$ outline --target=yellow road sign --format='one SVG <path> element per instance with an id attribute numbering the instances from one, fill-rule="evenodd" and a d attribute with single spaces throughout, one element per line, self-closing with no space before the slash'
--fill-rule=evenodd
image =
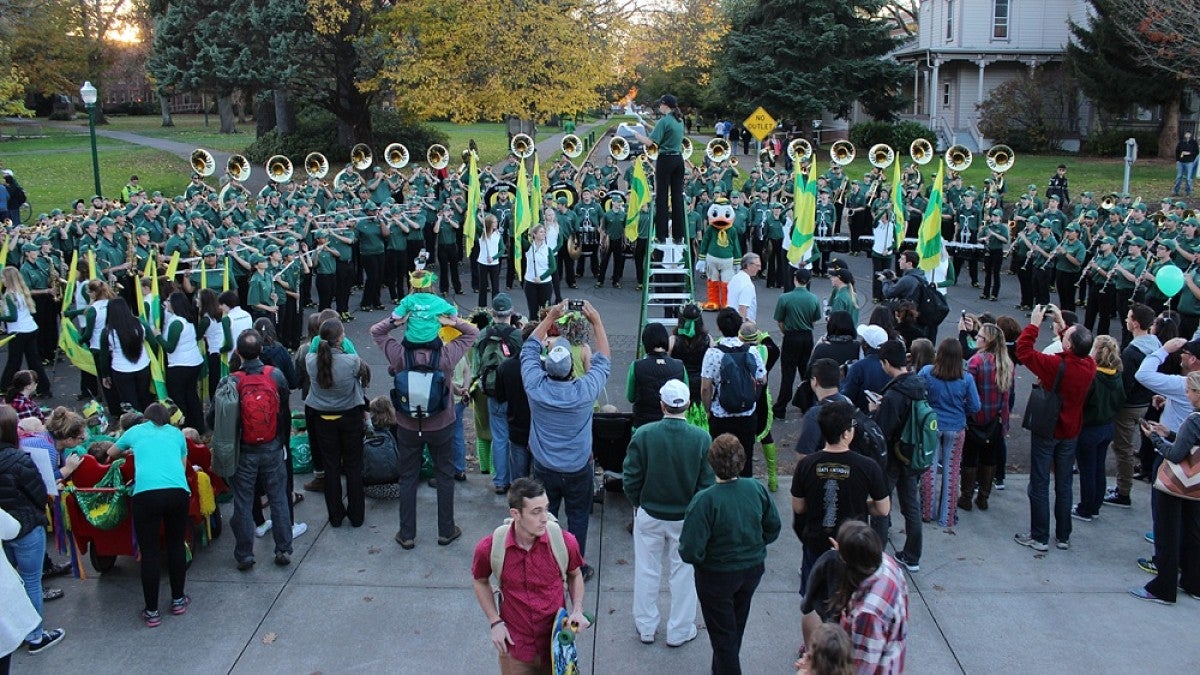
<path id="1" fill-rule="evenodd" d="M 764 108 L 760 107 L 744 120 L 743 124 L 752 134 L 760 142 L 776 129 L 777 122 Z"/>

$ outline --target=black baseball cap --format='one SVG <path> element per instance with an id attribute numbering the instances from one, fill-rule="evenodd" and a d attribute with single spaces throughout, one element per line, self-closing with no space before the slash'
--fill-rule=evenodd
<path id="1" fill-rule="evenodd" d="M 664 94 L 655 104 L 664 104 L 669 107 L 674 108 L 678 107 L 677 99 L 674 95 Z"/>
<path id="2" fill-rule="evenodd" d="M 903 368 L 907 363 L 907 351 L 903 342 L 896 340 L 888 340 L 881 345 L 877 351 L 878 358 L 896 368 Z"/>

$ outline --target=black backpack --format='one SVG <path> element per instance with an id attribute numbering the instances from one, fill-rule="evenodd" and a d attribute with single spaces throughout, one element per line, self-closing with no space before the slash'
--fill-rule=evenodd
<path id="1" fill-rule="evenodd" d="M 755 376 L 757 367 L 749 346 L 731 347 L 717 345 L 723 354 L 719 370 L 719 379 L 717 391 L 719 403 L 726 413 L 733 414 L 746 413 L 753 408 L 758 398 L 758 385 Z"/>
<path id="2" fill-rule="evenodd" d="M 939 292 L 935 286 L 923 281 L 918 284 L 918 294 L 916 300 L 920 323 L 927 325 L 939 325 L 948 315 L 950 310 L 947 302 L 943 294 Z"/>
<path id="3" fill-rule="evenodd" d="M 509 340 L 516 328 L 510 325 L 500 325 L 495 327 L 489 333 L 480 349 L 480 357 L 476 369 L 475 379 L 484 393 L 489 396 L 494 396 L 496 391 L 496 378 L 499 365 L 512 355 Z"/>
<path id="4" fill-rule="evenodd" d="M 400 471 L 399 466 L 398 448 L 395 436 L 389 429 L 375 429 L 364 436 L 362 483 L 368 485 L 395 483 L 399 480 Z"/>
<path id="5" fill-rule="evenodd" d="M 6 186 L 9 194 L 9 207 L 12 209 L 23 205 L 28 201 L 23 188 L 14 183 Z"/>
<path id="6" fill-rule="evenodd" d="M 856 407 L 854 411 L 854 418 L 857 424 L 854 437 L 850 445 L 851 450 L 872 459 L 882 468 L 886 470 L 888 453 L 886 440 L 879 426 L 867 413 Z"/>

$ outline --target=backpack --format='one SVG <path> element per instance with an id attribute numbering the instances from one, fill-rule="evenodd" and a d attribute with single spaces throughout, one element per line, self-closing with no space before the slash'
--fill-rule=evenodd
<path id="1" fill-rule="evenodd" d="M 719 369 L 719 379 L 717 391 L 718 400 L 723 410 L 731 414 L 746 413 L 753 409 L 758 397 L 758 386 L 755 378 L 756 364 L 747 345 L 739 347 L 729 347 L 718 345 L 723 354 Z"/>
<path id="2" fill-rule="evenodd" d="M 210 443 L 211 455 L 211 467 L 214 473 L 224 478 L 232 478 L 237 471 L 240 437 L 240 399 L 236 380 L 232 375 L 221 379 L 217 385 L 212 402 L 213 416 L 213 425 Z"/>
<path id="3" fill-rule="evenodd" d="M 912 400 L 909 414 L 901 433 L 900 442 L 897 446 L 896 455 L 900 462 L 913 471 L 924 471 L 933 465 L 939 444 L 938 424 L 935 412 L 927 399 Z"/>
<path id="4" fill-rule="evenodd" d="M 491 396 L 495 395 L 496 378 L 499 365 L 511 355 L 512 351 L 508 342 L 516 327 L 509 326 L 495 326 L 496 330 L 489 332 L 480 351 L 480 355 L 476 369 L 476 381 L 480 386 L 484 394 Z"/>
<path id="5" fill-rule="evenodd" d="M 16 183 L 7 186 L 9 197 L 8 205 L 10 209 L 14 209 L 27 203 L 27 197 L 25 191 L 18 185 Z"/>
<path id="6" fill-rule="evenodd" d="M 881 468 L 886 468 L 887 452 L 887 443 L 878 424 L 864 411 L 855 406 L 854 413 L 854 419 L 857 424 L 854 437 L 850 445 L 851 450 L 869 458 L 877 462 Z"/>
<path id="7" fill-rule="evenodd" d="M 563 582 L 565 595 L 569 557 L 566 543 L 561 526 L 553 514 L 548 514 L 547 530 L 549 543 L 560 572 Z M 506 543 L 507 535 L 513 526 L 511 518 L 506 518 L 503 523 L 494 530 L 490 554 L 490 561 L 492 573 L 496 580 L 496 590 L 503 591 L 500 587 L 502 573 L 506 551 Z"/>
<path id="8" fill-rule="evenodd" d="M 236 383 L 238 396 L 241 403 L 241 443 L 259 445 L 273 442 L 278 437 L 278 422 L 280 399 L 276 383 L 272 376 L 273 366 L 263 366 L 262 372 L 255 374 L 251 374 L 241 371 L 231 374 Z"/>
<path id="9" fill-rule="evenodd" d="M 420 364 L 415 361 L 413 351 L 405 346 L 404 351 L 406 368 L 396 373 L 391 394 L 392 402 L 396 410 L 405 416 L 420 420 L 435 416 L 445 410 L 449 392 L 445 378 L 440 366 L 440 348 L 432 350 L 428 364 Z"/>
<path id="10" fill-rule="evenodd" d="M 395 436 L 389 430 L 376 430 L 369 431 L 364 440 L 362 479 L 363 485 L 371 485 L 391 483 L 397 483 L 400 477 L 398 448 Z"/>
<path id="11" fill-rule="evenodd" d="M 943 294 L 939 292 L 935 286 L 929 283 L 921 282 L 918 287 L 918 293 L 916 301 L 920 322 L 925 325 L 939 325 L 948 315 L 950 310 L 947 302 Z"/>

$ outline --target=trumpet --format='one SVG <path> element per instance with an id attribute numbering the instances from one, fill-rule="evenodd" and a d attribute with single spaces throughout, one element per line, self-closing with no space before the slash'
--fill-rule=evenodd
<path id="1" fill-rule="evenodd" d="M 410 155 L 407 149 L 403 144 L 397 143 L 392 143 L 385 148 L 385 161 L 391 168 L 398 169 L 404 168 L 408 164 L 410 159 Z"/>
<path id="2" fill-rule="evenodd" d="M 447 149 L 444 145 L 438 144 L 434 144 L 427 149 L 426 160 L 430 168 L 437 170 L 444 169 L 449 163 L 449 154 Z"/>
<path id="3" fill-rule="evenodd" d="M 1015 163 L 1015 154 L 1009 146 L 1005 145 L 994 145 L 987 151 L 985 161 L 990 170 L 999 174 L 1003 174 L 1011 169 Z"/>
<path id="4" fill-rule="evenodd" d="M 722 138 L 714 138 L 707 143 L 705 149 L 705 156 L 712 162 L 718 164 L 729 159 L 732 153 L 732 149 L 730 143 L 726 140 Z"/>
<path id="5" fill-rule="evenodd" d="M 796 138 L 789 142 L 787 149 L 787 155 L 794 164 L 799 164 L 809 160 L 813 154 L 813 149 L 811 144 L 806 139 L 800 138 Z"/>
<path id="6" fill-rule="evenodd" d="M 947 168 L 954 173 L 960 173 L 966 170 L 971 165 L 973 158 L 971 151 L 963 145 L 953 145 L 945 151 L 944 158 Z"/>
<path id="7" fill-rule="evenodd" d="M 190 156 L 190 164 L 194 172 L 202 177 L 207 177 L 213 175 L 216 169 L 215 160 L 209 152 L 203 149 L 195 149 Z"/>
<path id="8" fill-rule="evenodd" d="M 226 171 L 232 180 L 240 182 L 244 182 L 249 179 L 252 173 L 252 169 L 248 160 L 243 155 L 235 154 L 230 157 L 226 165 Z"/>
<path id="9" fill-rule="evenodd" d="M 832 163 L 843 167 L 848 165 L 854 161 L 856 154 L 856 149 L 852 142 L 845 140 L 839 140 L 834 142 L 830 148 L 830 158 Z"/>
<path id="10" fill-rule="evenodd" d="M 510 142 L 510 149 L 511 153 L 521 159 L 526 159 L 532 156 L 535 151 L 535 143 L 530 135 L 523 133 L 518 133 L 513 136 Z"/>
<path id="11" fill-rule="evenodd" d="M 924 165 L 928 163 L 932 160 L 935 151 L 931 142 L 923 138 L 918 138 L 911 143 L 909 149 L 911 158 L 914 163 L 920 165 Z"/>
<path id="12" fill-rule="evenodd" d="M 582 140 L 576 134 L 567 134 L 561 140 L 560 145 L 563 155 L 570 159 L 574 159 L 580 156 L 583 152 L 584 148 Z"/>
<path id="13" fill-rule="evenodd" d="M 305 169 L 308 176 L 319 180 L 324 178 L 327 174 L 329 170 L 329 164 L 326 158 L 320 152 L 312 152 L 307 155 L 305 159 Z"/>
<path id="14" fill-rule="evenodd" d="M 369 146 L 363 143 L 359 143 L 352 147 L 350 155 L 351 163 L 355 169 L 361 171 L 370 167 L 373 162 L 373 158 L 371 150 Z"/>
<path id="15" fill-rule="evenodd" d="M 872 146 L 868 152 L 869 160 L 873 167 L 884 169 L 890 166 L 895 159 L 895 152 L 889 145 L 880 143 Z"/>
<path id="16" fill-rule="evenodd" d="M 266 171 L 271 180 L 277 183 L 284 184 L 291 180 L 293 173 L 293 166 L 289 158 L 283 155 L 274 155 L 266 163 Z"/>
<path id="17" fill-rule="evenodd" d="M 610 156 L 617 161 L 622 161 L 628 158 L 630 153 L 629 145 L 625 138 L 615 135 L 609 145 Z"/>

